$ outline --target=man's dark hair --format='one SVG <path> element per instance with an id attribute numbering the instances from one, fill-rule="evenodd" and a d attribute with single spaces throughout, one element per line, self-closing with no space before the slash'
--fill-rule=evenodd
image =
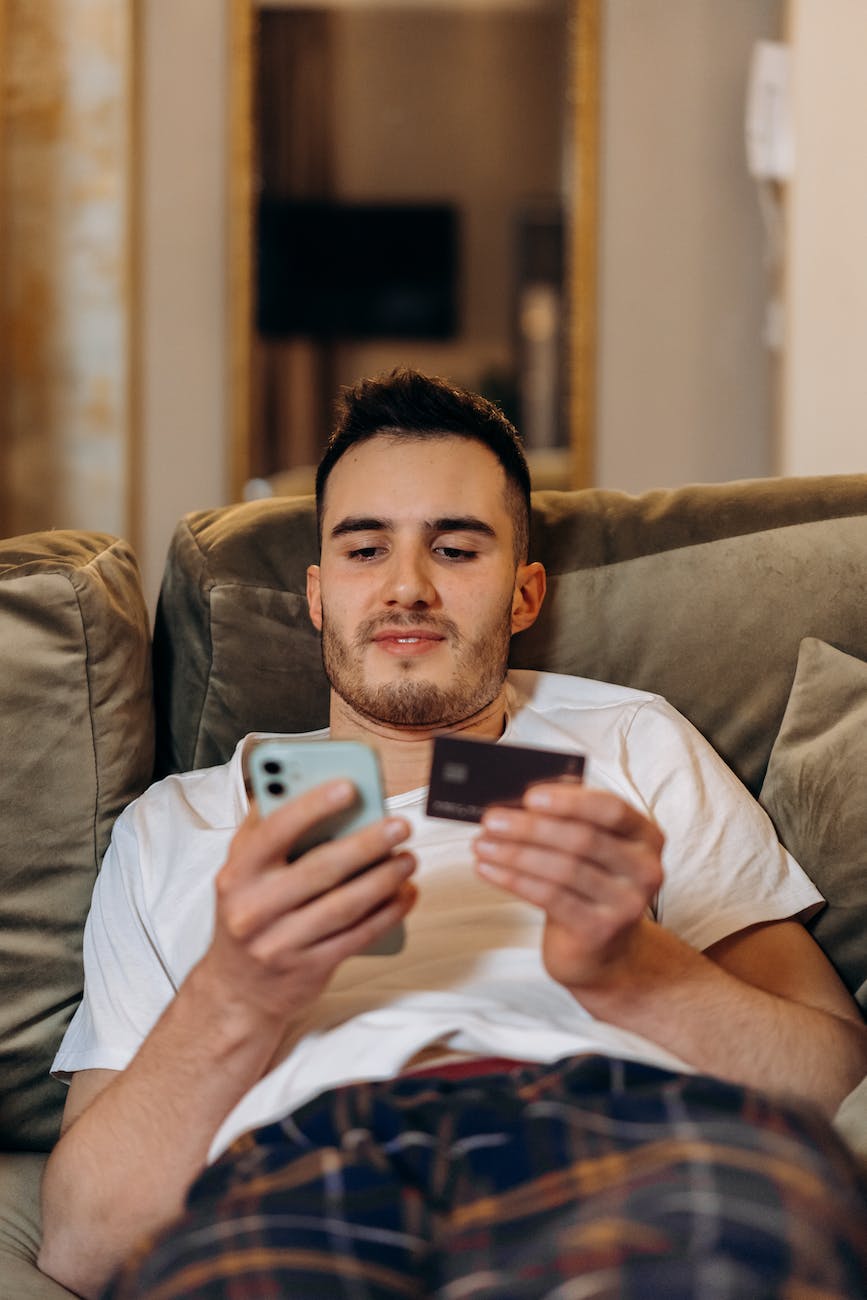
<path id="1" fill-rule="evenodd" d="M 400 367 L 387 374 L 363 380 L 342 390 L 338 399 L 336 423 L 317 470 L 316 487 L 317 516 L 320 532 L 326 486 L 331 471 L 347 450 L 378 435 L 414 440 L 452 436 L 479 442 L 491 450 L 503 468 L 507 482 L 507 504 L 513 519 L 515 560 L 520 563 L 528 557 L 531 478 L 518 433 L 497 405 L 478 395 L 454 385 L 444 378 L 428 376 L 410 368 Z"/>

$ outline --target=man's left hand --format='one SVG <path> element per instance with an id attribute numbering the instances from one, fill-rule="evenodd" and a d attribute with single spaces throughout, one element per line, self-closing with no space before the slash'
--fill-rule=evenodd
<path id="1" fill-rule="evenodd" d="M 525 795 L 522 808 L 491 807 L 482 818 L 482 834 L 474 843 L 478 873 L 486 880 L 545 910 L 547 920 L 543 945 L 544 965 L 552 978 L 573 991 L 610 984 L 628 976 L 632 955 L 637 958 L 643 919 L 663 880 L 661 857 L 664 838 L 656 824 L 617 795 L 568 781 L 536 785 Z"/>

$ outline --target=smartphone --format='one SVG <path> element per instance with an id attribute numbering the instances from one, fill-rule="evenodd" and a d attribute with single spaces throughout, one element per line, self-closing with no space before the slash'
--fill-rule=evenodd
<path id="1" fill-rule="evenodd" d="M 293 846 L 289 860 L 294 861 L 317 845 L 345 835 L 381 819 L 386 812 L 378 761 L 373 749 L 359 742 L 297 741 L 277 737 L 257 741 L 244 755 L 245 779 L 262 815 L 267 815 L 287 801 L 328 780 L 339 777 L 351 779 L 357 791 L 357 799 L 352 805 L 325 818 Z M 364 955 L 393 955 L 402 949 L 405 939 L 404 924 L 400 923 L 364 950 Z"/>

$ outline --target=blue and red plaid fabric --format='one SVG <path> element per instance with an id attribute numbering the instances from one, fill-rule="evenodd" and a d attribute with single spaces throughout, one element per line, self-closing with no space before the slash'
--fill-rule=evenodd
<path id="1" fill-rule="evenodd" d="M 586 1057 L 462 1079 L 405 1076 L 392 1081 L 354 1084 L 324 1094 L 291 1116 L 244 1136 L 194 1183 L 183 1218 L 137 1251 L 106 1294 L 113 1300 L 219 1297 L 225 1300 L 422 1300 L 572 1300 L 787 1297 L 804 1300 L 867 1296 L 867 1190 L 856 1163 L 825 1121 L 806 1108 L 779 1104 L 758 1093 L 716 1081 L 598 1057 Z"/>

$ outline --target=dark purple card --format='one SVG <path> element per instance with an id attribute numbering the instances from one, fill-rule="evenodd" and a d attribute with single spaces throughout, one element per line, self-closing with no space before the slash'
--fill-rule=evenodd
<path id="1" fill-rule="evenodd" d="M 548 780 L 566 779 L 581 780 L 586 759 L 581 754 L 449 736 L 435 737 L 426 813 L 433 817 L 478 822 L 486 808 L 492 804 L 518 804 L 529 785 Z"/>

